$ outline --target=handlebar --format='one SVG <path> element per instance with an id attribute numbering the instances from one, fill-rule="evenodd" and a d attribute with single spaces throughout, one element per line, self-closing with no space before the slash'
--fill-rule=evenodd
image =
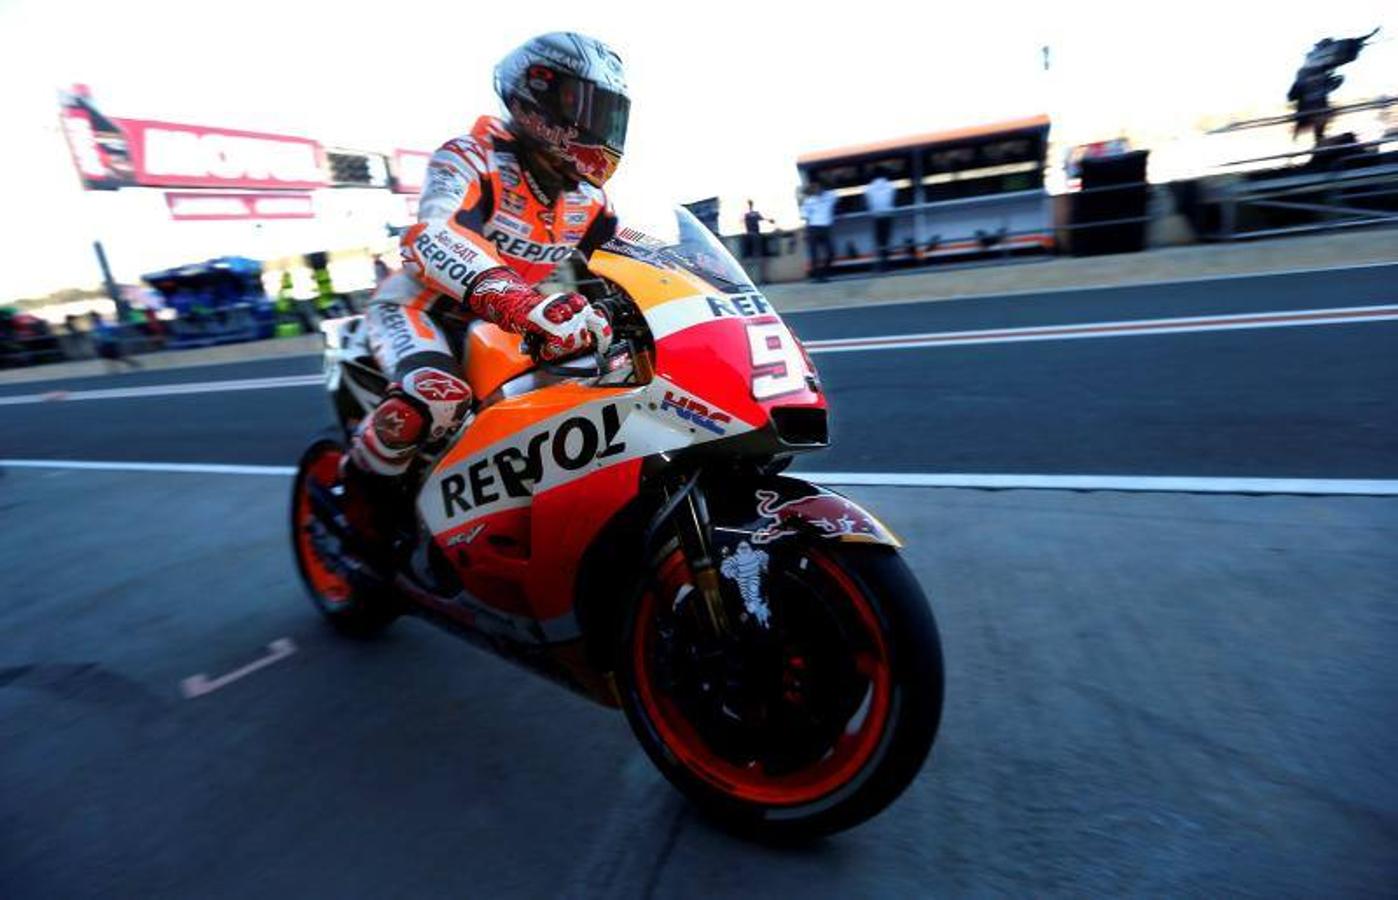
<path id="1" fill-rule="evenodd" d="M 598 352 L 594 346 L 589 346 L 570 355 L 553 360 L 544 360 L 538 355 L 544 341 L 536 335 L 527 335 L 521 346 L 521 352 L 528 354 L 539 368 L 551 374 L 573 378 L 597 377 L 608 373 L 610 360 L 633 353 L 633 348 L 630 340 L 616 340 L 605 353 Z"/>
<path id="2" fill-rule="evenodd" d="M 621 340 L 619 334 L 612 342 L 606 353 L 596 352 L 596 335 L 593 343 L 567 356 L 552 360 L 543 360 L 540 355 L 545 344 L 545 337 L 536 333 L 529 333 L 523 336 L 520 351 L 530 356 L 538 366 L 552 373 L 574 377 L 585 377 L 606 374 L 606 363 L 614 357 L 630 351 L 629 341 Z M 601 313 L 613 327 L 619 318 L 612 305 L 619 302 L 612 298 L 600 298 L 590 302 L 591 307 Z M 595 363 L 595 370 L 562 365 L 580 359 L 585 355 L 590 355 Z"/>

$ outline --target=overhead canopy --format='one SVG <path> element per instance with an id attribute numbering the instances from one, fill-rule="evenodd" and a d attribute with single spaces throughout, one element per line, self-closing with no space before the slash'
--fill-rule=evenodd
<path id="1" fill-rule="evenodd" d="M 225 256 L 143 275 L 142 280 L 155 286 L 158 282 L 168 283 L 233 276 L 238 278 L 261 277 L 262 265 L 260 261 L 245 257 Z"/>
<path id="2" fill-rule="evenodd" d="M 798 157 L 797 164 L 802 165 L 895 151 L 963 140 L 987 137 L 1049 127 L 1050 121 L 1049 115 L 1041 114 L 1033 116 L 976 125 L 943 131 L 926 133 L 864 144 L 811 152 Z"/>
<path id="3" fill-rule="evenodd" d="M 213 309 L 250 303 L 257 307 L 269 304 L 261 283 L 262 265 L 259 261 L 243 257 L 220 257 L 206 261 L 146 274 L 142 279 L 162 295 L 165 301 L 183 315 L 196 307 Z"/>

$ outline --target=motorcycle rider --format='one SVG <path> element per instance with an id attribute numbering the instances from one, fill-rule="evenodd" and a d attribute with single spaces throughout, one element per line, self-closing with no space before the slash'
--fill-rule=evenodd
<path id="1" fill-rule="evenodd" d="M 471 389 L 462 378 L 465 324 L 475 316 L 533 340 L 539 357 L 552 360 L 596 344 L 604 351 L 612 336 L 607 320 L 577 293 L 542 294 L 534 287 L 575 249 L 588 256 L 613 236 L 617 222 L 602 189 L 622 157 L 630 102 L 620 57 L 600 41 L 569 31 L 539 35 L 508 54 L 495 69 L 495 88 L 508 118 L 481 117 L 469 133 L 444 143 L 430 158 L 416 223 L 401 236 L 403 271 L 387 279 L 371 299 L 365 317 L 371 351 L 391 384 L 383 400 L 358 427 L 343 469 L 347 514 L 372 545 L 385 537 L 384 519 L 404 497 L 397 480 L 423 448 L 443 442 L 461 427 L 472 407 Z"/>

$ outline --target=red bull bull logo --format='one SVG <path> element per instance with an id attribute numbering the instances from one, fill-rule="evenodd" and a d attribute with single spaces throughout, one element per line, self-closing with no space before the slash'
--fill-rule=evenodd
<path id="1" fill-rule="evenodd" d="M 813 529 L 823 537 L 835 539 L 865 540 L 883 543 L 896 541 L 881 523 L 848 499 L 835 494 L 823 492 L 782 501 L 778 492 L 758 489 L 755 493 L 758 514 L 768 520 L 752 536 L 752 543 L 758 545 L 770 543 L 782 537 Z"/>
<path id="2" fill-rule="evenodd" d="M 607 181 L 614 172 L 619 162 L 619 156 L 604 147 L 570 142 L 564 152 L 573 163 L 578 173 L 591 183 L 599 186 Z"/>

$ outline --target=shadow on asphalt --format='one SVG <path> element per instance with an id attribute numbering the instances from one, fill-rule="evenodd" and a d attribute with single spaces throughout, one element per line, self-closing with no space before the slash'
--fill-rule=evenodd
<path id="1" fill-rule="evenodd" d="M 1398 788 L 1391 776 L 1398 625 L 1398 500 L 877 489 L 852 491 L 907 538 L 909 560 L 933 599 L 946 646 L 949 692 L 941 737 L 928 768 L 893 808 L 862 827 L 808 847 L 777 849 L 746 844 L 708 826 L 654 771 L 616 713 L 593 706 L 413 620 L 374 642 L 344 641 L 322 626 L 299 590 L 283 531 L 287 484 L 283 478 L 16 470 L 0 480 L 7 527 L 23 533 L 0 548 L 0 818 L 7 836 L 0 861 L 7 896 L 522 895 L 606 896 L 1035 894 L 1375 893 L 1398 877 Z M 297 652 L 201 698 L 182 700 L 178 685 L 191 674 L 225 674 L 262 656 L 277 638 L 293 640 Z"/>

